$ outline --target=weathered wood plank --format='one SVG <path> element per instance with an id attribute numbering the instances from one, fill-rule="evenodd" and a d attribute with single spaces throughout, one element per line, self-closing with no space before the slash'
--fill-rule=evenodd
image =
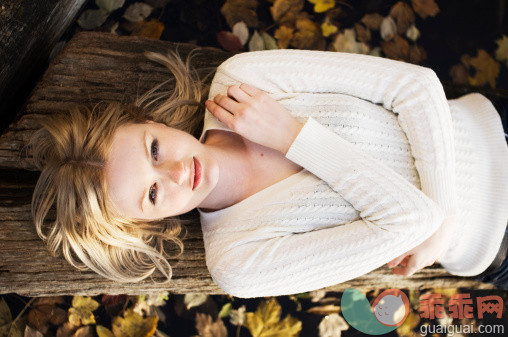
<path id="1" fill-rule="evenodd" d="M 195 210 L 186 216 L 195 222 L 187 227 L 189 235 L 183 240 L 185 249 L 180 258 L 169 261 L 173 269 L 173 283 L 169 286 L 154 286 L 149 279 L 139 283 L 123 284 L 104 279 L 91 271 L 83 272 L 77 271 L 62 257 L 52 257 L 36 234 L 30 215 L 30 198 L 38 176 L 28 158 L 20 158 L 20 150 L 32 132 L 37 129 L 36 116 L 65 111 L 69 103 L 95 103 L 102 99 L 128 101 L 168 78 L 168 71 L 145 58 L 142 53 L 147 50 L 161 52 L 177 48 L 184 58 L 196 45 L 178 44 L 141 38 L 119 37 L 104 33 L 81 33 L 76 35 L 54 61 L 32 94 L 25 108 L 18 118 L 0 138 L 0 171 L 0 203 L 0 294 L 14 292 L 28 296 L 116 294 L 139 294 L 163 291 L 175 293 L 194 293 L 225 294 L 213 281 L 206 267 L 202 233 L 198 220 L 198 214 Z M 454 277 L 435 264 L 408 278 L 394 275 L 384 266 L 364 276 L 326 289 L 332 291 L 341 291 L 351 286 L 361 290 L 390 288 L 413 289 L 429 287 L 469 287 L 488 289 L 495 287 L 466 278 Z M 203 56 L 196 55 L 192 64 L 204 72 L 211 67 L 216 67 L 233 54 L 210 47 Z M 153 278 L 161 282 L 162 276 L 157 272 Z"/>
<path id="2" fill-rule="evenodd" d="M 50 54 L 53 48 L 71 24 L 78 12 L 86 0 L 47 0 L 41 1 L 23 0 L 0 1 L 0 110 L 2 115 L 0 121 L 0 130 L 4 130 L 7 125 L 26 98 L 47 65 Z"/>

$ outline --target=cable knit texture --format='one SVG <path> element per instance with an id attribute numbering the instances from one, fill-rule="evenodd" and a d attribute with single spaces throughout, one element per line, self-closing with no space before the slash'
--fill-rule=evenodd
<path id="1" fill-rule="evenodd" d="M 236 54 L 219 66 L 210 90 L 210 100 L 218 94 L 227 95 L 228 86 L 245 83 L 263 90 L 290 111 L 304 125 L 285 157 L 303 167 L 301 171 L 227 208 L 212 212 L 200 212 L 208 268 L 214 281 L 227 292 L 238 297 L 276 296 L 309 291 L 340 283 L 372 271 L 421 243 L 436 231 L 445 217 L 455 215 L 457 219 L 454 239 L 440 263 L 452 274 L 470 276 L 479 274 L 492 262 L 499 248 L 508 219 L 508 152 L 500 119 L 494 107 L 484 96 L 474 93 L 448 102 L 438 78 L 431 69 L 402 62 L 371 56 L 337 52 L 298 50 L 270 50 Z M 204 142 L 209 129 L 230 130 L 207 110 L 200 142 Z"/>

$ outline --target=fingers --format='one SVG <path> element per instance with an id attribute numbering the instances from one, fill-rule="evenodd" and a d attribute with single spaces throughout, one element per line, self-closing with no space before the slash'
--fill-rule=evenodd
<path id="1" fill-rule="evenodd" d="M 406 263 L 404 263 L 403 267 L 397 267 L 393 269 L 393 274 L 401 275 L 406 276 L 410 276 L 420 269 L 421 269 L 425 266 L 422 266 L 414 255 L 408 256 L 408 258 L 409 258 Z"/>
<path id="2" fill-rule="evenodd" d="M 265 93 L 264 92 L 264 91 L 249 85 L 245 83 L 243 83 L 240 85 L 240 89 L 241 89 L 251 96 L 257 96 Z"/>
<path id="3" fill-rule="evenodd" d="M 392 268 L 393 267 L 397 266 L 407 255 L 402 255 L 398 257 L 389 262 L 388 263 L 388 267 Z"/>
<path id="4" fill-rule="evenodd" d="M 234 115 L 217 104 L 213 101 L 207 100 L 205 104 L 207 108 L 212 114 L 214 116 L 222 122 L 231 129 L 233 129 Z"/>

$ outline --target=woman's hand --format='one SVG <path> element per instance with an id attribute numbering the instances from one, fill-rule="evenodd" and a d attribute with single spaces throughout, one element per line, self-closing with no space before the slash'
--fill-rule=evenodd
<path id="1" fill-rule="evenodd" d="M 448 248 L 454 233 L 454 231 L 456 224 L 455 216 L 452 216 L 445 218 L 441 226 L 430 237 L 414 248 L 388 263 L 389 268 L 395 267 L 392 272 L 398 275 L 409 276 L 413 274 L 418 270 L 431 265 L 444 256 Z M 396 267 L 399 263 L 402 267 Z"/>
<path id="2" fill-rule="evenodd" d="M 208 100 L 204 103 L 209 111 L 229 128 L 247 139 L 258 144 L 280 151 L 285 155 L 303 126 L 291 115 L 289 111 L 263 91 L 243 83 L 239 86 L 230 86 L 227 91 L 228 96 L 216 95 L 213 101 Z"/>

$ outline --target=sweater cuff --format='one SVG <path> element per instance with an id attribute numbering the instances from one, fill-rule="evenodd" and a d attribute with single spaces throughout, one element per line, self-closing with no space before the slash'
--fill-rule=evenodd
<path id="1" fill-rule="evenodd" d="M 455 176 L 455 172 L 449 168 L 438 169 L 433 168 L 431 169 L 423 169 L 419 170 L 419 173 L 422 191 L 444 211 L 445 217 L 455 216 L 458 210 L 456 194 L 457 194 Z"/>

